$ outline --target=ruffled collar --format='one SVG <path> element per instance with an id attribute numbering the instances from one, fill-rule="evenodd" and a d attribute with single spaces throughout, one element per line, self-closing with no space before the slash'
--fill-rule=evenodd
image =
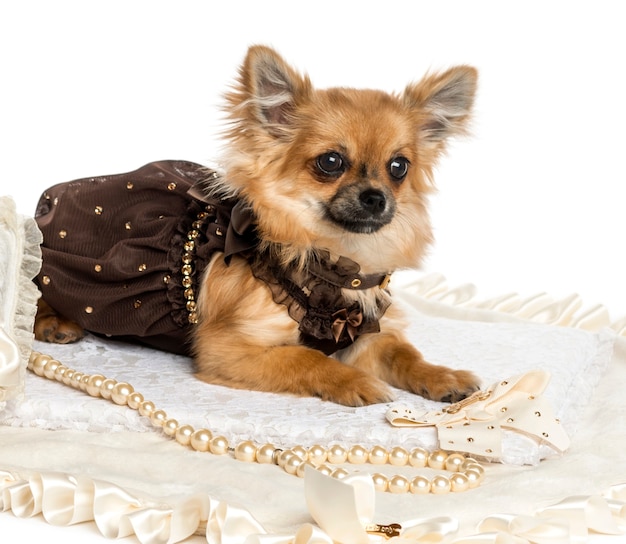
<path id="1" fill-rule="evenodd" d="M 360 335 L 380 331 L 379 320 L 391 303 L 386 290 L 390 274 L 361 274 L 359 264 L 346 257 L 332 258 L 327 251 L 315 252 L 303 267 L 296 263 L 284 265 L 279 258 L 280 247 L 271 245 L 262 251 L 257 234 L 256 222 L 251 206 L 243 199 L 223 198 L 217 199 L 222 206 L 226 204 L 230 207 L 230 218 L 224 239 L 224 256 L 226 263 L 236 254 L 247 259 L 255 276 L 267 284 L 276 303 L 285 305 L 290 316 L 298 323 L 302 342 L 306 345 L 330 354 L 350 346 Z M 380 287 L 376 295 L 375 310 L 372 315 L 364 312 L 359 302 L 351 300 L 344 296 L 344 290 L 363 290 Z M 191 196 L 208 204 L 216 203 L 216 198 L 208 197 L 203 190 L 209 185 L 205 182 L 202 188 L 195 186 L 189 191 Z"/>
<path id="2" fill-rule="evenodd" d="M 360 266 L 349 258 L 341 257 L 334 262 L 325 251 L 312 258 L 303 269 L 295 265 L 283 266 L 271 249 L 265 252 L 256 252 L 249 260 L 253 274 L 267 284 L 271 291 L 274 301 L 287 307 L 289 315 L 298 323 L 302 343 L 329 355 L 350 345 L 362 334 L 380 332 L 379 320 L 390 304 L 390 299 L 385 290 L 380 288 L 376 296 L 376 310 L 374 315 L 365 314 L 359 302 L 348 299 L 344 294 L 344 289 L 367 288 L 363 287 L 370 278 L 359 273 Z M 380 275 L 381 281 L 388 281 L 387 276 Z M 354 279 L 362 281 L 355 287 Z"/>

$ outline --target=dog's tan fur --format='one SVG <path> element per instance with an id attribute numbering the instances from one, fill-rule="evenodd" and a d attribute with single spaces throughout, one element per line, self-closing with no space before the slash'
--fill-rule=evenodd
<path id="1" fill-rule="evenodd" d="M 472 67 L 462 66 L 426 77 L 397 96 L 378 91 L 339 88 L 315 90 L 307 77 L 296 72 L 272 49 L 256 45 L 249 50 L 235 86 L 226 98 L 231 124 L 227 132 L 223 182 L 217 192 L 248 200 L 256 216 L 261 247 L 273 251 L 285 264 L 296 262 L 303 270 L 310 257 L 320 250 L 328 251 L 332 257 L 345 256 L 360 264 L 363 274 L 382 274 L 418 266 L 433 237 L 426 208 L 433 170 L 450 137 L 465 133 L 474 97 L 477 75 Z M 228 266 L 218 255 L 205 272 L 199 296 L 199 321 L 194 330 L 194 348 L 197 377 L 208 382 L 240 388 L 314 396 L 352 406 L 388 401 L 393 397 L 387 383 L 437 400 L 457 400 L 477 389 L 477 379 L 468 371 L 456 371 L 426 363 L 419 352 L 403 337 L 400 313 L 392 306 L 380 321 L 381 333 L 364 335 L 334 358 L 299 344 L 298 324 L 290 318 L 285 307 L 274 302 L 267 286 L 253 276 L 246 261 L 235 256 Z M 384 226 L 358 231 L 347 229 L 328 216 L 330 206 L 336 206 L 340 215 L 346 195 L 358 195 L 362 188 L 374 189 L 396 207 L 392 218 Z M 339 152 L 348 165 L 341 175 L 330 178 L 321 176 L 315 159 L 330 151 Z M 386 296 L 378 286 L 367 290 L 345 292 L 345 296 L 359 301 L 365 314 L 375 315 L 377 297 Z M 390 178 L 389 162 L 398 157 L 408 158 L 409 170 L 401 182 Z M 40 320 L 36 332 L 47 329 Z"/>

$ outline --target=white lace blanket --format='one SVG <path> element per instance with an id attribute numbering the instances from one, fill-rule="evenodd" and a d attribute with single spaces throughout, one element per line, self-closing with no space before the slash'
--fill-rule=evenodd
<path id="1" fill-rule="evenodd" d="M 522 515 L 511 519 L 512 528 L 530 527 L 528 515 L 569 495 L 593 494 L 624 479 L 623 458 L 625 443 L 615 430 L 626 426 L 626 414 L 621 396 L 626 384 L 626 318 L 612 324 L 602 308 L 577 314 L 581 302 L 575 297 L 553 302 L 509 295 L 488 301 L 476 301 L 471 286 L 448 289 L 438 276 L 426 276 L 398 293 L 397 302 L 407 305 L 411 317 L 410 337 L 430 360 L 457 367 L 473 368 L 486 383 L 536 367 L 551 371 L 552 380 L 545 394 L 573 438 L 571 449 L 562 459 L 548 461 L 531 468 L 506 465 L 489 465 L 486 483 L 470 493 L 427 497 L 407 495 L 379 494 L 376 507 L 377 519 L 397 521 L 451 515 L 461 522 L 460 534 L 473 535 L 480 520 L 503 509 Z M 156 500 L 138 501 L 122 490 L 129 512 L 143 513 L 141 505 L 150 504 L 166 517 L 177 497 L 193 498 L 226 508 L 235 503 L 251 512 L 269 532 L 289 534 L 311 522 L 302 495 L 302 482 L 270 466 L 240 463 L 227 456 L 200 455 L 147 431 L 151 426 L 134 412 L 24 372 L 25 359 L 32 339 L 31 328 L 36 295 L 30 282 L 36 268 L 36 232 L 15 214 L 11 202 L 0 198 L 0 300 L 3 312 L 0 387 L 6 399 L 25 389 L 25 398 L 0 402 L 0 478 L 4 476 L 4 508 L 24 518 L 43 503 L 27 494 L 27 488 L 54 495 L 61 513 L 48 523 L 67 524 L 75 501 L 77 512 L 91 519 L 89 494 L 72 493 L 73 486 L 90 481 L 88 476 L 118 483 Z M 390 428 L 384 419 L 385 406 L 350 409 L 309 399 L 236 391 L 208 386 L 191 378 L 189 360 L 144 349 L 91 338 L 73 346 L 35 345 L 38 350 L 51 353 L 70 367 L 127 381 L 179 421 L 225 433 L 234 441 L 244 438 L 275 441 L 276 445 L 322 441 L 417 444 L 433 442 L 434 436 L 419 430 Z M 508 442 L 506 452 L 509 462 L 534 462 L 546 453 L 531 445 Z M 158 535 L 169 522 L 158 516 L 147 527 L 149 535 Z M 116 506 L 109 501 L 100 516 L 115 521 Z M 411 395 L 399 394 L 398 402 L 430 405 Z M 117 531 L 130 529 L 124 518 L 106 534 L 114 538 Z M 613 345 L 614 333 L 618 333 L 614 360 L 602 380 Z M 61 480 L 61 487 L 39 486 L 42 478 Z M 573 520 L 587 533 L 581 517 L 588 517 L 586 509 Z M 196 530 L 197 519 L 179 539 Z M 577 328 L 560 328 L 546 323 L 562 324 Z M 496 535 L 498 542 L 514 531 Z M 49 433 L 41 429 L 68 429 Z M 517 317 L 544 323 L 532 324 Z"/>
<path id="2" fill-rule="evenodd" d="M 400 429 L 391 427 L 385 418 L 388 403 L 359 408 L 344 407 L 317 399 L 237 390 L 206 384 L 193 377 L 190 359 L 138 346 L 109 341 L 91 336 L 75 345 L 64 346 L 35 343 L 35 350 L 50 354 L 71 368 L 89 374 L 100 374 L 129 383 L 169 416 L 198 428 L 207 428 L 236 442 L 250 438 L 259 443 L 270 442 L 279 447 L 333 443 L 414 447 L 418 445 L 431 449 L 438 445 L 434 429 Z M 405 305 L 410 318 L 409 337 L 430 361 L 456 368 L 470 368 L 479 375 L 485 386 L 504 378 L 538 368 L 549 371 L 552 377 L 545 394 L 568 433 L 573 434 L 581 412 L 610 360 L 614 336 L 608 329 L 594 333 L 569 328 L 527 323 L 492 323 L 427 316 L 410 303 L 412 293 L 402 290 L 397 293 L 397 300 Z M 148 419 L 131 410 L 100 399 L 92 398 L 61 384 L 28 374 L 26 383 L 27 397 L 22 403 L 14 403 L 2 418 L 6 424 L 54 429 L 72 429 L 106 432 L 121 430 L 147 431 L 153 429 Z M 518 464 L 535 464 L 553 452 L 515 433 L 506 433 L 503 462 Z M 430 410 L 442 405 L 399 390 L 395 402 Z"/>

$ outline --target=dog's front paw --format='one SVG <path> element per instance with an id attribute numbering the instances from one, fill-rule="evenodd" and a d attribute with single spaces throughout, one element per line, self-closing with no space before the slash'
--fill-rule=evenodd
<path id="1" fill-rule="evenodd" d="M 419 393 L 426 398 L 437 401 L 454 403 L 464 399 L 471 395 L 480 388 L 480 383 L 477 377 L 469 371 L 459 370 L 452 370 L 445 367 L 435 367 L 440 369 L 434 377 L 423 384 Z"/>
<path id="2" fill-rule="evenodd" d="M 355 372 L 349 379 L 343 380 L 338 380 L 331 384 L 327 384 L 324 390 L 318 392 L 318 395 L 324 400 L 328 400 L 343 405 L 356 407 L 379 403 L 390 402 L 394 400 L 394 396 L 391 390 L 386 383 L 370 375 Z"/>

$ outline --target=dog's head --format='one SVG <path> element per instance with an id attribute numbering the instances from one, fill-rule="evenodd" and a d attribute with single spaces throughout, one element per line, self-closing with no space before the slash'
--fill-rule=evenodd
<path id="1" fill-rule="evenodd" d="M 427 75 L 419 83 L 408 85 L 402 94 L 393 95 L 380 91 L 343 88 L 314 89 L 308 77 L 295 72 L 272 48 L 254 45 L 249 49 L 235 86 L 227 96 L 227 111 L 231 124 L 227 133 L 228 146 L 224 158 L 226 191 L 241 196 L 250 202 L 256 215 L 261 242 L 277 244 L 285 253 L 285 259 L 298 259 L 317 249 L 348 257 L 360 263 L 364 272 L 384 272 L 417 265 L 431 240 L 431 230 L 426 206 L 433 168 L 449 137 L 465 132 L 474 98 L 477 76 L 476 70 L 467 66 L 456 67 L 440 74 Z"/>

